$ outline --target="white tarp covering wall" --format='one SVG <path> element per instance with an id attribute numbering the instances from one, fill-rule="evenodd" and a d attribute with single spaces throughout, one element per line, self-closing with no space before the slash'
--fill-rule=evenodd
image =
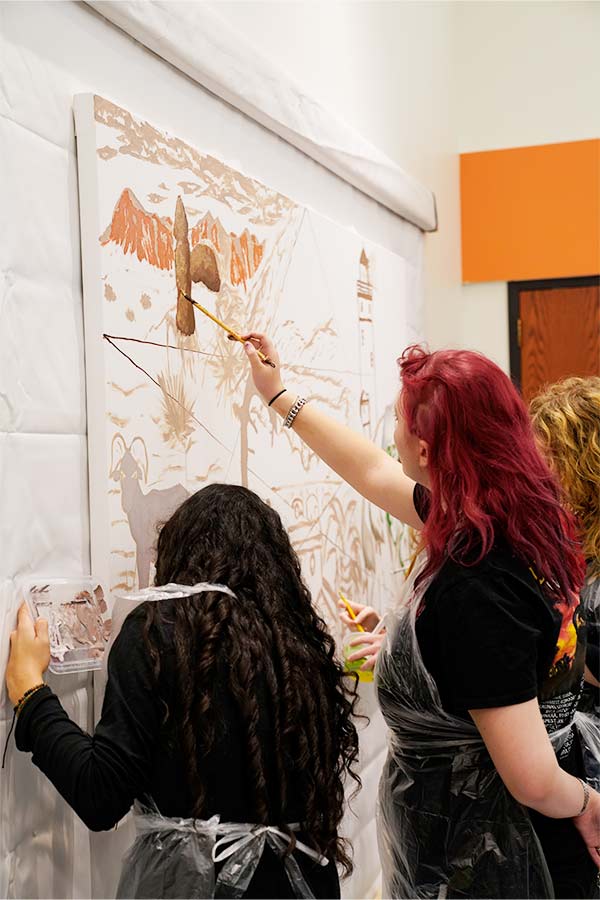
<path id="1" fill-rule="evenodd" d="M 18 579 L 29 574 L 76 575 L 90 571 L 85 384 L 77 165 L 72 111 L 73 95 L 94 92 L 130 109 L 143 111 L 168 130 L 306 206 L 401 256 L 405 275 L 406 318 L 403 340 L 417 338 L 421 334 L 420 230 L 309 158 L 302 152 L 226 104 L 81 3 L 0 3 L 0 214 L 3 232 L 0 247 L 0 485 L 3 493 L 0 509 L 0 673 L 3 677 L 18 600 L 16 590 Z M 0 897 L 66 897 L 111 896 L 128 830 L 91 836 L 50 785 L 12 745 L 0 778 Z M 383 750 L 383 729 L 376 715 L 364 742 L 362 765 L 364 790 L 355 807 L 359 816 L 347 826 L 355 838 L 357 872 L 344 888 L 345 896 L 370 896 L 378 878 L 372 813 Z M 69 713 L 83 726 L 92 726 L 95 710 L 91 676 L 50 676 L 49 681 Z M 0 716 L 0 739 L 4 742 L 12 714 L 3 688 Z M 426 192 L 416 189 L 425 206 L 423 227 L 433 227 Z M 161 4 L 145 4 L 156 8 L 153 24 L 159 29 Z M 372 694 L 365 703 L 374 713 Z"/>

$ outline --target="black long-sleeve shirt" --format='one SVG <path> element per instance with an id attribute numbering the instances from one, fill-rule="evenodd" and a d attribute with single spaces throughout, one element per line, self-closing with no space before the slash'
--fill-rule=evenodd
<path id="1" fill-rule="evenodd" d="M 36 693 L 27 703 L 18 718 L 15 736 L 18 749 L 33 752 L 33 760 L 91 831 L 109 830 L 127 813 L 136 798 L 143 801 L 150 797 L 164 816 L 192 817 L 193 799 L 190 792 L 182 749 L 171 730 L 162 727 L 166 702 L 171 709 L 178 696 L 172 633 L 166 625 L 161 630 L 161 672 L 160 691 L 156 686 L 149 656 L 142 638 L 143 604 L 126 620 L 111 649 L 108 662 L 108 678 L 101 717 L 92 736 L 71 721 L 53 692 L 47 686 Z M 218 814 L 223 822 L 253 822 L 253 814 L 244 737 L 245 728 L 227 683 L 227 661 L 220 661 L 214 695 L 219 711 L 213 750 L 201 762 L 206 790 L 202 819 Z M 247 897 L 293 897 L 280 859 L 267 846 L 247 892 Z M 339 897 L 339 880 L 333 862 L 323 868 L 299 852 L 295 856 L 316 897 Z M 259 733 L 267 773 L 275 773 L 272 723 L 268 694 L 264 688 L 259 691 L 260 724 Z M 292 789 L 286 822 L 303 819 L 301 791 Z"/>

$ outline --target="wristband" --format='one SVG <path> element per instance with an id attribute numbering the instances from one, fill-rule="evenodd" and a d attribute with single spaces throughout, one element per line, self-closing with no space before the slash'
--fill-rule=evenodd
<path id="1" fill-rule="evenodd" d="M 14 712 L 18 715 L 21 711 L 24 706 L 33 695 L 46 686 L 45 683 L 41 683 L 27 690 L 19 700 L 14 708 Z"/>
<path id="2" fill-rule="evenodd" d="M 280 396 L 288 390 L 284 388 L 272 398 L 267 405 L 268 405 L 269 408 Z"/>

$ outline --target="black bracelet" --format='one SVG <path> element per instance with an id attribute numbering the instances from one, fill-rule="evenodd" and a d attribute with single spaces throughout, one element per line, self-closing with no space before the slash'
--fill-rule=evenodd
<path id="1" fill-rule="evenodd" d="M 283 388 L 279 393 L 274 396 L 268 404 L 269 408 L 281 395 L 287 391 L 287 389 Z"/>

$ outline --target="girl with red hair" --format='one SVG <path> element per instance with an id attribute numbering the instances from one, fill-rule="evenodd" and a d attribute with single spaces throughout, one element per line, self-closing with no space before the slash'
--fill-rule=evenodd
<path id="1" fill-rule="evenodd" d="M 575 711 L 583 680 L 585 644 L 578 599 L 585 569 L 571 514 L 562 507 L 558 483 L 537 449 L 526 408 L 508 377 L 489 359 L 470 351 L 427 352 L 419 347 L 408 348 L 399 361 L 402 389 L 397 399 L 395 440 L 401 465 L 364 437 L 348 429 L 284 388 L 277 350 L 265 334 L 248 334 L 245 346 L 257 392 L 322 460 L 372 503 L 421 532 L 422 550 L 397 607 L 385 617 L 385 633 L 360 635 L 360 643 L 371 645 L 366 667 L 375 663 L 378 699 L 390 730 L 389 752 L 380 784 L 378 819 L 385 897 L 594 897 L 600 853 L 599 735 L 592 722 Z M 373 610 L 355 604 L 360 623 L 372 629 L 379 617 Z M 261 363 L 255 344 L 275 362 L 276 369 Z"/>

